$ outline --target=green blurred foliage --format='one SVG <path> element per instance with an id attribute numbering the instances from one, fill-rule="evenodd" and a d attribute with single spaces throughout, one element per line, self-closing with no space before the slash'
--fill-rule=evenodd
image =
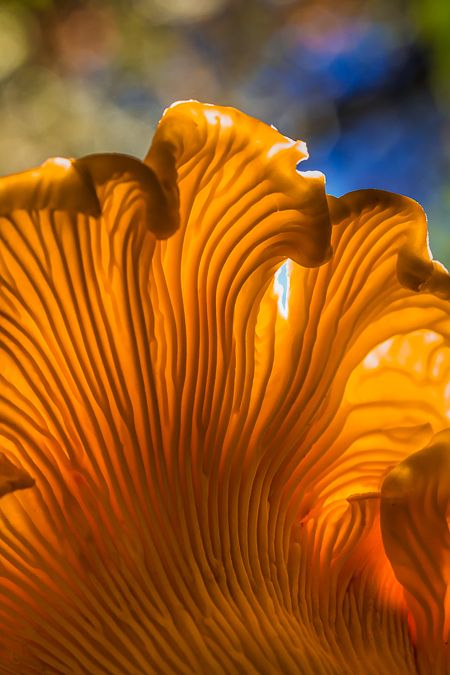
<path id="1" fill-rule="evenodd" d="M 444 139 L 446 145 L 445 152 L 447 160 L 447 177 L 450 176 L 450 78 L 449 74 L 450 68 L 450 0 L 412 0 L 412 13 L 421 37 L 429 47 L 432 61 L 431 76 L 436 97 L 440 102 L 441 107 L 447 120 Z M 441 221 L 442 225 L 435 234 L 436 247 L 442 259 L 450 264 L 450 225 L 448 218 L 450 211 L 450 181 L 446 180 L 442 194 L 443 203 Z"/>
<path id="2" fill-rule="evenodd" d="M 434 81 L 436 92 L 438 96 L 450 97 L 450 80 L 449 76 L 450 58 L 450 2 L 447 0 L 412 0 L 412 15 L 423 38 L 430 46 L 433 62 L 432 77 Z"/>

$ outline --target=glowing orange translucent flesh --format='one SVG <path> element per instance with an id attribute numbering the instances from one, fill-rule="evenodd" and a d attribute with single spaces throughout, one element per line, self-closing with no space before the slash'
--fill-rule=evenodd
<path id="1" fill-rule="evenodd" d="M 405 518 L 391 519 L 383 479 L 448 425 L 449 317 L 450 278 L 428 257 L 424 214 L 412 200 L 376 191 L 355 192 L 337 200 L 325 197 L 323 177 L 294 170 L 306 148 L 238 111 L 190 102 L 166 110 L 144 163 L 117 155 L 50 161 L 38 169 L 0 180 L 0 557 L 0 673 L 193 673 L 254 673 L 427 672 L 431 640 L 440 654 L 439 671 L 446 672 L 446 563 L 435 566 L 434 597 L 419 593 L 422 570 L 402 537 L 422 503 L 428 504 L 426 485 L 440 485 L 433 460 L 424 459 L 430 476 L 409 500 L 399 496 Z M 279 314 L 272 275 L 287 257 L 292 260 L 289 319 Z M 442 498 L 430 502 L 429 524 L 446 518 L 446 481 Z M 445 551 L 446 541 L 437 532 L 427 540 L 431 557 Z M 424 630 L 421 611 L 432 618 L 431 633 Z"/>

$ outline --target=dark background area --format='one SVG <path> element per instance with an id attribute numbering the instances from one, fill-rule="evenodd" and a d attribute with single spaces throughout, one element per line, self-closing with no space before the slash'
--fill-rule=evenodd
<path id="1" fill-rule="evenodd" d="M 406 194 L 421 202 L 429 214 L 432 252 L 445 263 L 450 263 L 449 115 L 450 101 L 450 0 L 374 0 L 370 3 L 347 0 L 119 0 L 82 2 L 73 0 L 1 0 L 0 13 L 0 173 L 5 174 L 33 166 L 54 155 L 73 156 L 104 151 L 124 152 L 143 157 L 163 108 L 176 100 L 189 98 L 235 106 L 279 128 L 284 134 L 307 141 L 311 157 L 301 169 L 319 169 L 327 175 L 327 191 L 336 195 L 358 188 L 376 187 Z"/>

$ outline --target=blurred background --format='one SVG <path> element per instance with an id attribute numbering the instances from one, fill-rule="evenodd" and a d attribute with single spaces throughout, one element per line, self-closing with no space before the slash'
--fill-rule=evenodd
<path id="1" fill-rule="evenodd" d="M 449 266 L 450 262 L 450 0 L 199 0 L 0 0 L 0 174 L 23 170 L 53 155 L 77 156 L 100 151 L 118 151 L 143 157 L 163 108 L 176 100 L 191 98 L 235 106 L 279 128 L 284 134 L 307 141 L 311 157 L 301 169 L 319 169 L 327 175 L 327 191 L 336 196 L 357 188 L 374 187 L 407 194 L 423 204 L 429 216 L 433 254 Z"/>

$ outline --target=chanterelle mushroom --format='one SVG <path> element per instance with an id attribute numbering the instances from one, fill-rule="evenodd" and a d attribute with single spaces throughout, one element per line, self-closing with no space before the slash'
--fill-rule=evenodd
<path id="1" fill-rule="evenodd" d="M 307 155 L 304 145 L 235 110 L 190 102 L 174 105 L 164 114 L 145 162 L 118 155 L 99 155 L 76 160 L 52 159 L 39 168 L 0 181 L 0 673 L 27 675 L 43 673 L 132 675 L 154 673 L 449 674 L 448 653 L 450 548 L 447 517 L 450 489 L 449 375 L 450 279 L 442 266 L 430 260 L 424 213 L 412 199 L 368 189 L 336 199 L 325 195 L 322 174 L 296 171 L 296 164 Z M 291 259 L 288 309 L 280 314 L 273 276 L 285 259 Z"/>

